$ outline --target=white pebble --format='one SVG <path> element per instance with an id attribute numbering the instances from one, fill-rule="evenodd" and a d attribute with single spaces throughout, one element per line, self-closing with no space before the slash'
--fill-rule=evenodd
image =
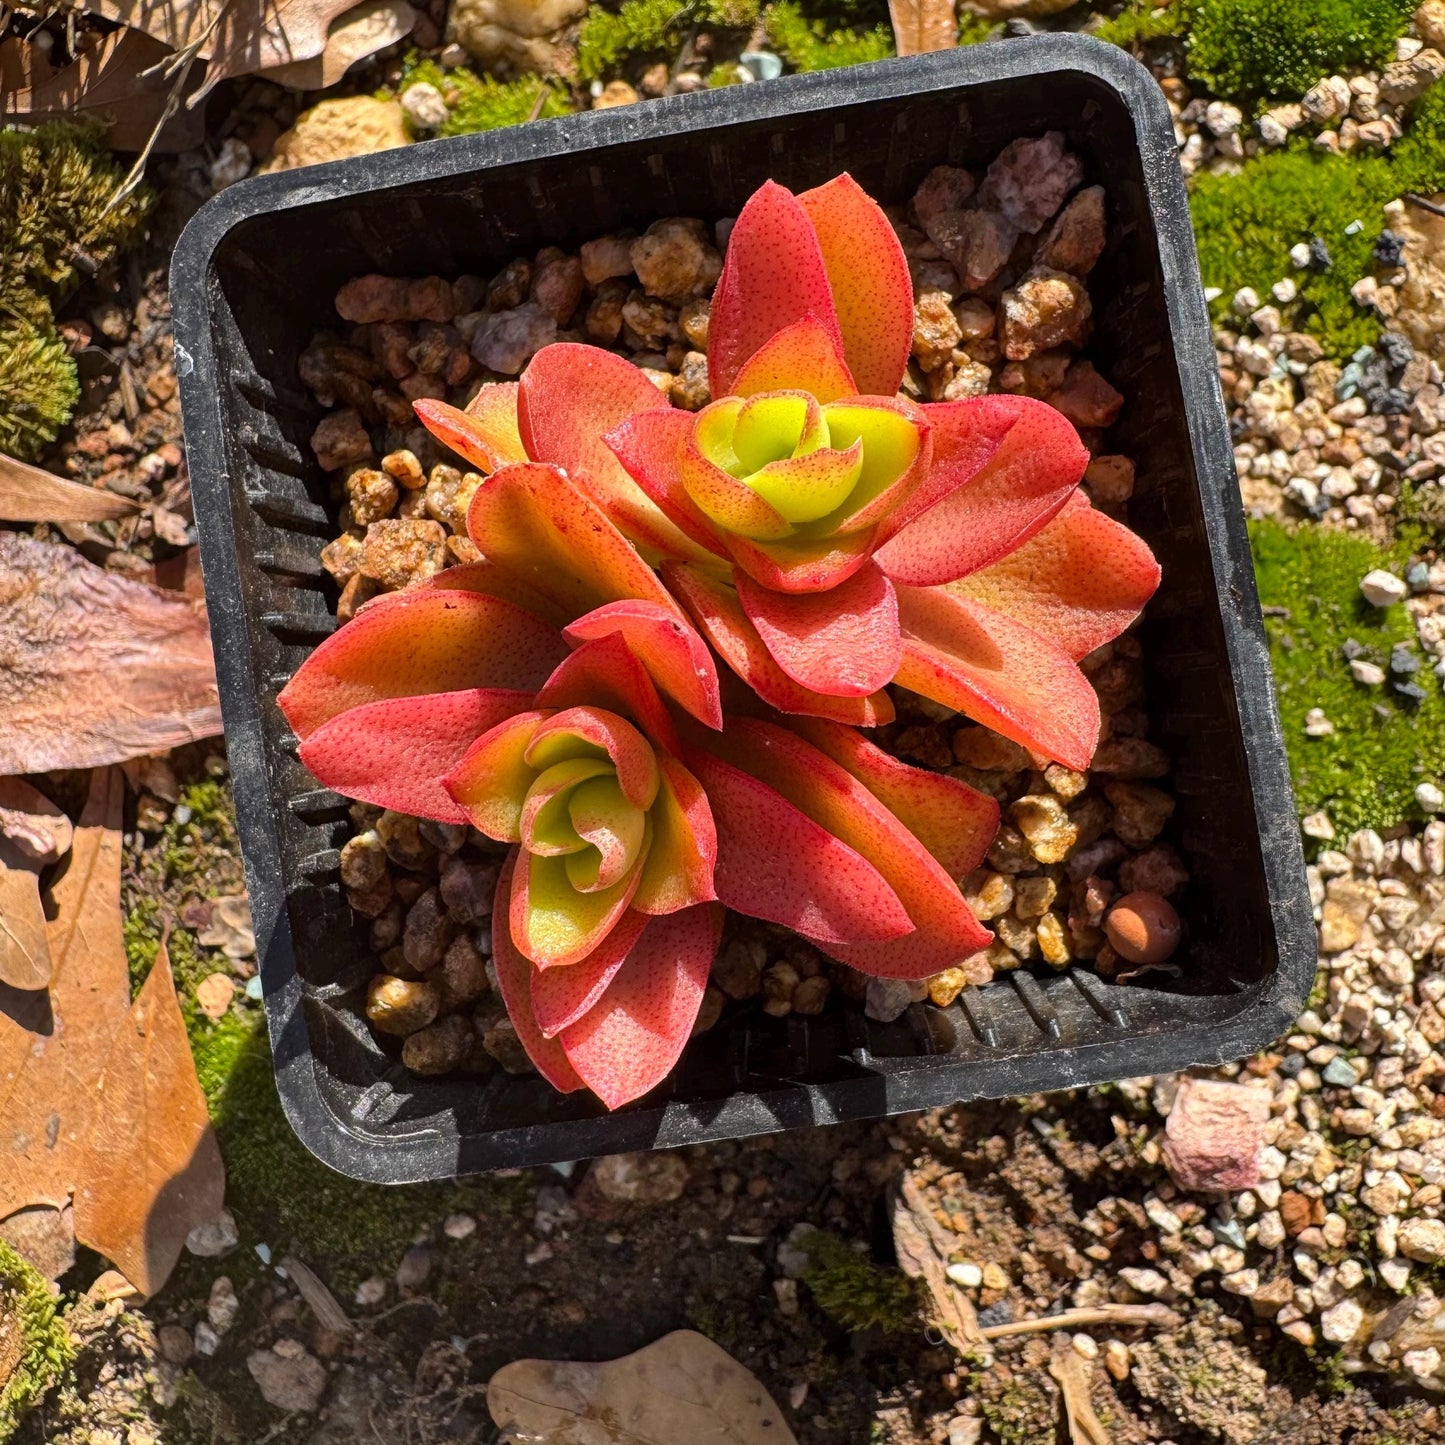
<path id="1" fill-rule="evenodd" d="M 1332 840 L 1337 836 L 1332 822 L 1324 809 L 1303 817 L 1301 824 L 1302 830 L 1306 836 L 1322 840 Z"/>
<path id="2" fill-rule="evenodd" d="M 1084 1358 L 1091 1361 L 1097 1359 L 1100 1353 L 1099 1347 L 1093 1337 L 1080 1333 L 1074 1335 L 1071 1342 L 1073 1350 Z"/>
<path id="3" fill-rule="evenodd" d="M 976 1288 L 982 1284 L 983 1273 L 981 1266 L 972 1262 L 957 1262 L 947 1266 L 946 1273 L 949 1279 L 966 1288 Z"/>
<path id="4" fill-rule="evenodd" d="M 400 94 L 400 105 L 416 130 L 433 131 L 444 125 L 449 114 L 445 99 L 438 88 L 428 82 L 416 82 Z"/>
<path id="5" fill-rule="evenodd" d="M 1280 304 L 1287 304 L 1295 300 L 1298 293 L 1297 284 L 1292 280 L 1287 278 L 1274 283 L 1271 289 L 1271 293 Z"/>
<path id="6" fill-rule="evenodd" d="M 1249 315 L 1260 308 L 1260 301 L 1257 293 L 1252 287 L 1246 286 L 1238 289 L 1232 299 L 1232 309 L 1242 317 Z"/>
<path id="7" fill-rule="evenodd" d="M 1360 582 L 1360 591 L 1367 601 L 1377 607 L 1385 607 L 1402 601 L 1407 594 L 1408 589 L 1404 581 L 1383 569 L 1375 569 L 1368 573 Z"/>
<path id="8" fill-rule="evenodd" d="M 1422 1379 L 1427 1379 L 1439 1370 L 1441 1363 L 1441 1355 L 1438 1349 L 1430 1347 L 1408 1351 L 1402 1356 L 1402 1363 L 1407 1371 Z"/>
<path id="9" fill-rule="evenodd" d="M 1302 269 L 1308 266 L 1311 260 L 1311 251 L 1307 242 L 1300 242 L 1293 246 L 1288 253 L 1291 264 L 1298 269 Z"/>
<path id="10" fill-rule="evenodd" d="M 385 1299 L 387 1291 L 386 1281 L 377 1275 L 362 1281 L 356 1288 L 354 1299 L 357 1306 L 363 1308 L 373 1308 Z"/>
<path id="11" fill-rule="evenodd" d="M 1351 1341 L 1359 1331 L 1364 1321 L 1364 1313 L 1361 1305 L 1351 1298 L 1347 1297 L 1321 1314 L 1320 1319 L 1321 1334 L 1325 1339 L 1335 1343 L 1345 1343 Z"/>
<path id="12" fill-rule="evenodd" d="M 1314 737 L 1330 736 L 1335 730 L 1335 726 L 1325 715 L 1322 709 L 1316 707 L 1309 710 L 1306 717 L 1304 730 L 1307 736 Z"/>
<path id="13" fill-rule="evenodd" d="M 1382 685 L 1385 680 L 1385 670 L 1377 664 L 1361 658 L 1355 658 L 1350 661 L 1350 670 L 1355 681 L 1363 685 L 1374 687 Z"/>
<path id="14" fill-rule="evenodd" d="M 457 1213 L 447 1216 L 443 1224 L 443 1232 L 447 1238 L 458 1241 L 468 1238 L 476 1231 L 477 1221 L 473 1216 L 463 1213 Z"/>
<path id="15" fill-rule="evenodd" d="M 203 1320 L 196 1323 L 193 1334 L 193 1345 L 196 1353 L 204 1357 L 209 1357 L 215 1354 L 220 1345 L 220 1338 L 217 1332 L 208 1322 Z"/>
<path id="16" fill-rule="evenodd" d="M 1445 793 L 1436 784 L 1426 782 L 1419 784 L 1415 790 L 1415 798 L 1418 805 L 1426 812 L 1435 813 L 1445 809 Z"/>

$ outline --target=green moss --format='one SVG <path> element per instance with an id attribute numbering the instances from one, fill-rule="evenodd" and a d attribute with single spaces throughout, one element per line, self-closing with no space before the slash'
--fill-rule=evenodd
<path id="1" fill-rule="evenodd" d="M 809 19 L 795 0 L 778 0 L 763 13 L 769 43 L 794 70 L 804 72 L 824 70 L 882 59 L 895 54 L 891 29 L 881 25 L 868 29 L 829 29 L 825 21 Z"/>
<path id="2" fill-rule="evenodd" d="M 530 119 L 553 117 L 569 113 L 570 108 L 561 92 L 539 76 L 527 76 L 505 83 L 462 67 L 444 72 L 436 62 L 412 55 L 405 64 L 398 92 L 419 81 L 434 85 L 448 100 L 448 119 L 436 134 L 443 137 L 487 131 L 525 122 Z"/>
<path id="3" fill-rule="evenodd" d="M 1129 0 L 1123 9 L 1097 26 L 1093 32 L 1097 38 L 1127 49 L 1136 50 L 1149 41 L 1181 35 L 1186 21 L 1182 8 L 1177 4 L 1170 4 L 1161 8 L 1150 0 Z"/>
<path id="4" fill-rule="evenodd" d="M 1406 119 L 1406 132 L 1389 153 L 1391 166 L 1395 173 L 1399 192 L 1410 191 L 1427 194 L 1445 189 L 1445 82 L 1437 82 L 1411 107 Z"/>
<path id="5" fill-rule="evenodd" d="M 899 1271 L 878 1266 L 859 1253 L 838 1235 L 816 1230 L 803 1238 L 802 1245 L 809 1257 L 809 1266 L 803 1277 L 819 1307 L 842 1326 L 855 1332 L 875 1328 L 886 1334 L 899 1334 L 918 1328 L 918 1297 L 914 1284 Z"/>
<path id="6" fill-rule="evenodd" d="M 1234 174 L 1200 174 L 1192 187 L 1191 208 L 1204 283 L 1223 292 L 1213 304 L 1216 319 L 1223 319 L 1235 290 L 1248 284 L 1264 294 L 1274 282 L 1290 276 L 1299 286 L 1299 299 L 1284 309 L 1288 326 L 1301 326 L 1317 336 L 1328 355 L 1338 360 L 1379 338 L 1379 320 L 1356 304 L 1350 294 L 1351 285 L 1370 270 L 1373 241 L 1383 226 L 1379 208 L 1401 190 L 1389 163 L 1378 157 L 1328 156 L 1301 149 L 1261 155 Z M 1326 271 L 1295 270 L 1287 257 L 1291 246 L 1317 238 L 1325 243 L 1332 263 Z M 1362 224 L 1352 236 L 1347 229 L 1358 220 Z"/>
<path id="7" fill-rule="evenodd" d="M 34 460 L 69 419 L 80 393 L 74 364 L 61 338 L 48 323 L 38 326 L 25 319 L 7 321 L 0 316 L 0 452 L 26 460 Z M 35 293 L 28 293 L 30 301 L 36 299 Z"/>
<path id="8" fill-rule="evenodd" d="M 1415 675 L 1428 695 L 1415 705 L 1394 694 L 1389 683 L 1373 689 L 1354 682 L 1342 649 L 1350 639 L 1363 646 L 1367 658 L 1387 665 L 1394 643 L 1415 643 L 1415 632 L 1403 604 L 1379 610 L 1366 603 L 1358 591 L 1359 579 L 1377 566 L 1400 572 L 1415 540 L 1408 537 L 1386 551 L 1360 536 L 1307 524 L 1291 529 L 1271 520 L 1251 524 L 1252 547 L 1262 603 L 1285 612 L 1266 619 L 1283 727 L 1300 814 L 1325 809 L 1341 835 L 1363 827 L 1386 828 L 1416 811 L 1412 793 L 1420 781 L 1445 772 L 1445 701 L 1438 681 L 1425 666 Z M 1305 736 L 1306 713 L 1317 706 L 1334 725 L 1334 732 L 1320 739 Z"/>
<path id="9" fill-rule="evenodd" d="M 20 1330 L 20 1355 L 8 1378 L 0 1382 L 0 1440 L 9 1439 L 20 1419 L 69 1366 L 74 1357 L 73 1345 L 58 1315 L 46 1281 L 6 1243 L 0 1239 L 0 1340 L 14 1327 Z"/>
<path id="10" fill-rule="evenodd" d="M 1393 43 L 1403 32 L 1416 0 L 1185 0 L 1188 58 L 1191 77 L 1217 95 L 1238 100 L 1298 96 L 1324 76 L 1343 70 L 1383 65 L 1393 56 Z"/>
<path id="11" fill-rule="evenodd" d="M 616 9 L 593 3 L 578 34 L 577 73 L 584 82 L 615 74 L 629 57 L 673 49 L 688 26 L 705 24 L 743 30 L 751 29 L 758 16 L 758 0 L 626 0 Z"/>

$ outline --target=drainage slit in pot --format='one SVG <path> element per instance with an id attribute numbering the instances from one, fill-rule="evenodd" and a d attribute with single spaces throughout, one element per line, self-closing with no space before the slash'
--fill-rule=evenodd
<path id="1" fill-rule="evenodd" d="M 1127 1028 L 1129 1018 L 1122 1007 L 1105 999 L 1096 978 L 1084 970 L 1075 967 L 1068 970 L 1067 976 L 1098 1016 L 1118 1028 Z"/>
<path id="2" fill-rule="evenodd" d="M 1000 1040 L 992 1005 L 981 990 L 971 986 L 958 996 L 958 1006 L 978 1041 L 988 1047 L 995 1048 L 999 1046 Z"/>
<path id="3" fill-rule="evenodd" d="M 269 612 L 262 615 L 261 620 L 264 626 L 284 640 L 291 638 L 306 640 L 330 636 L 340 626 L 335 616 L 328 613 Z"/>
<path id="4" fill-rule="evenodd" d="M 234 378 L 233 383 L 240 395 L 253 407 L 274 416 L 284 411 L 301 411 L 309 407 L 310 403 L 305 394 L 262 379 L 254 374 Z"/>
<path id="5" fill-rule="evenodd" d="M 338 872 L 340 863 L 340 850 L 332 848 L 316 852 L 301 859 L 298 865 L 299 870 L 305 877 L 313 879 L 330 875 Z"/>
<path id="6" fill-rule="evenodd" d="M 1033 977 L 1021 969 L 1015 969 L 1008 974 L 1008 979 L 1019 995 L 1026 1009 L 1039 1029 L 1051 1038 L 1057 1039 L 1061 1033 L 1061 1024 L 1056 1012 Z"/>
<path id="7" fill-rule="evenodd" d="M 255 555 L 255 561 L 258 568 L 269 575 L 302 579 L 320 578 L 324 573 L 318 558 L 306 553 L 285 550 L 273 551 L 258 551 Z"/>
<path id="8" fill-rule="evenodd" d="M 254 437 L 242 442 L 243 450 L 263 467 L 305 483 L 310 471 L 307 461 L 300 452 L 278 439 L 258 438 Z"/>
<path id="9" fill-rule="evenodd" d="M 270 489 L 247 486 L 245 492 L 247 503 L 262 519 L 277 526 L 294 530 L 328 533 L 331 529 L 329 516 L 323 507 L 308 500 L 287 497 Z"/>
<path id="10" fill-rule="evenodd" d="M 315 789 L 292 797 L 289 802 L 290 810 L 300 818 L 324 821 L 326 814 L 344 815 L 349 807 L 348 800 L 340 794 L 329 789 Z"/>

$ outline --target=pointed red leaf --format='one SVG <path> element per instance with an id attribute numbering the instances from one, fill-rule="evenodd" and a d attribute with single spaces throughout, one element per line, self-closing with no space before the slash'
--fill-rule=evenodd
<path id="1" fill-rule="evenodd" d="M 488 560 L 502 567 L 576 617 L 615 599 L 642 598 L 669 609 L 673 604 L 648 565 L 597 504 L 581 491 L 555 466 L 532 463 L 502 469 L 477 490 L 470 505 L 467 522 L 470 538 Z"/>
<path id="2" fill-rule="evenodd" d="M 1065 507 L 1041 530 L 1009 555 L 949 586 L 954 590 L 1008 615 L 1055 641 L 1077 661 L 1120 634 L 1134 621 L 1158 586 L 1161 571 L 1148 546 L 1132 531 L 1095 510 L 1081 491 L 1074 491 Z"/>
<path id="3" fill-rule="evenodd" d="M 559 1036 L 569 1064 L 609 1109 L 616 1109 L 654 1089 L 671 1072 L 687 1043 L 698 1014 L 721 933 L 722 908 L 706 905 L 651 920 L 598 1003 Z"/>
<path id="4" fill-rule="evenodd" d="M 834 696 L 866 697 L 890 683 L 902 658 L 896 599 L 891 582 L 871 562 L 840 585 L 826 592 L 796 595 L 769 591 L 741 572 L 736 578 L 739 601 L 775 662 L 793 680 L 810 690 Z"/>
<path id="5" fill-rule="evenodd" d="M 518 431 L 518 383 L 497 383 L 483 386 L 465 409 L 459 409 L 435 398 L 424 398 L 413 402 L 413 408 L 420 420 L 437 439 L 485 474 L 490 474 L 508 465 L 527 461 L 528 455 Z"/>
<path id="6" fill-rule="evenodd" d="M 589 707 L 608 709 L 636 723 L 651 741 L 675 754 L 680 750 L 674 725 L 646 668 L 619 633 L 610 633 L 583 643 L 565 659 L 537 692 L 537 705 L 560 708 Z"/>
<path id="7" fill-rule="evenodd" d="M 494 597 L 466 591 L 419 589 L 386 597 L 384 605 L 365 608 L 312 652 L 279 695 L 278 704 L 294 732 L 303 739 L 327 720 L 351 708 L 382 699 L 482 688 L 536 691 L 567 653 L 565 644 L 555 628 L 513 604 Z"/>
<path id="8" fill-rule="evenodd" d="M 470 822 L 468 813 L 457 804 L 442 783 L 481 735 L 531 705 L 530 693 L 485 689 L 474 689 L 383 700 L 355 707 L 327 721 L 308 735 L 299 748 L 300 760 L 321 784 L 353 799 L 412 815 L 454 823 Z"/>
<path id="9" fill-rule="evenodd" d="M 961 883 L 965 876 L 980 865 L 997 832 L 1000 814 L 997 800 L 948 775 L 908 765 L 867 740 L 855 730 L 823 719 L 790 718 L 787 726 L 852 774 L 918 838 L 950 876 Z"/>
<path id="10" fill-rule="evenodd" d="M 877 561 L 895 582 L 921 587 L 949 582 L 990 564 L 1022 544 L 1057 514 L 1081 479 L 1089 457 L 1071 423 L 1048 404 L 1023 396 L 987 396 L 925 407 L 934 442 L 933 473 L 908 510 L 913 519 L 878 549 Z M 936 496 L 942 482 L 952 486 L 939 500 Z M 1004 423 L 1008 428 L 1000 441 L 993 441 Z"/>
<path id="11" fill-rule="evenodd" d="M 987 946 L 991 935 L 976 921 L 956 883 L 921 842 L 862 782 L 793 732 L 770 722 L 743 718 L 731 720 L 720 739 L 710 742 L 734 765 L 776 792 L 837 840 L 874 865 L 911 920 L 908 934 L 883 941 L 873 937 L 818 939 L 825 951 L 862 971 L 882 977 L 924 978 Z"/>
<path id="12" fill-rule="evenodd" d="M 874 550 L 877 538 L 874 528 L 867 528 L 844 535 L 811 540 L 794 538 L 773 542 L 755 542 L 739 536 L 725 536 L 723 542 L 738 569 L 747 573 L 765 588 L 785 593 L 805 593 L 825 591 L 843 583 L 867 563 Z"/>
<path id="13" fill-rule="evenodd" d="M 903 633 L 903 660 L 897 676 L 898 684 L 960 711 L 1011 740 L 1075 769 L 1087 770 L 1098 742 L 1100 715 L 1097 695 L 1072 658 L 1056 643 L 1002 613 L 943 588 L 898 588 L 900 623 Z"/>
<path id="14" fill-rule="evenodd" d="M 508 857 L 499 878 L 492 914 L 492 957 L 504 1003 L 525 1051 L 542 1076 L 559 1092 L 570 1093 L 586 1087 L 567 1059 L 561 1044 L 544 1037 L 537 1023 L 531 993 L 538 971 L 515 949 L 510 934 L 510 897 L 517 854 L 515 849 Z"/>
<path id="15" fill-rule="evenodd" d="M 660 751 L 656 757 L 662 777 L 661 786 L 649 814 L 654 828 L 652 842 L 632 905 L 635 910 L 650 914 L 666 914 L 716 898 L 714 875 L 717 855 L 717 831 L 707 798 L 696 778 L 670 754 Z"/>
<path id="16" fill-rule="evenodd" d="M 825 717 L 859 726 L 879 725 L 893 720 L 894 710 L 887 693 L 880 691 L 863 698 L 839 697 L 818 693 L 798 683 L 780 668 L 744 611 L 733 584 L 715 574 L 682 564 L 664 564 L 663 577 L 728 666 L 756 692 L 761 701 L 786 713 Z"/>
<path id="17" fill-rule="evenodd" d="M 619 634 L 636 657 L 641 661 L 658 687 L 699 721 L 712 728 L 720 728 L 722 721 L 719 681 L 712 656 L 700 635 L 674 612 L 649 601 L 635 600 L 606 604 L 563 628 L 564 638 L 573 645 L 614 633 Z"/>
<path id="18" fill-rule="evenodd" d="M 913 930 L 905 907 L 877 867 L 775 790 L 739 767 L 698 749 L 688 754 L 687 763 L 707 794 L 717 828 L 718 848 L 715 883 L 719 900 L 737 911 L 782 924 L 823 943 L 895 939 Z"/>
<path id="19" fill-rule="evenodd" d="M 691 498 L 682 482 L 681 465 L 682 452 L 693 435 L 696 422 L 694 414 L 672 408 L 665 412 L 651 412 L 634 415 L 607 434 L 604 441 L 628 473 L 657 505 L 687 536 L 714 555 L 726 555 L 716 528 Z"/>
<path id="20" fill-rule="evenodd" d="M 809 313 L 768 339 L 745 363 L 734 380 L 733 395 L 746 397 L 765 392 L 796 389 L 809 392 L 820 404 L 855 395 L 864 390 L 856 384 L 844 358 L 835 333 Z M 910 285 L 909 316 L 911 339 L 912 309 Z"/>
<path id="21" fill-rule="evenodd" d="M 796 196 L 770 180 L 754 192 L 741 211 L 729 237 L 724 266 L 713 299 L 709 322 L 709 376 L 713 398 L 729 396 L 744 364 L 776 333 L 811 314 L 842 348 L 843 340 L 818 236 Z"/>
<path id="22" fill-rule="evenodd" d="M 914 320 L 913 287 L 909 267 L 897 234 L 881 209 L 846 172 L 819 187 L 799 194 L 797 200 L 816 231 L 830 285 L 847 360 L 860 394 L 892 397 L 900 386 L 912 346 Z"/>
<path id="23" fill-rule="evenodd" d="M 531 1000 L 537 1025 L 545 1038 L 551 1039 L 583 1016 L 600 999 L 649 922 L 649 916 L 633 909 L 624 914 L 603 941 L 583 961 L 569 966 L 534 970 L 531 982 Z"/>
<path id="24" fill-rule="evenodd" d="M 446 590 L 475 592 L 507 601 L 561 628 L 572 620 L 573 614 L 567 605 L 507 569 L 483 558 L 479 561 L 452 566 L 408 590 Z M 362 606 L 368 610 L 384 599 L 404 594 L 383 594 Z"/>

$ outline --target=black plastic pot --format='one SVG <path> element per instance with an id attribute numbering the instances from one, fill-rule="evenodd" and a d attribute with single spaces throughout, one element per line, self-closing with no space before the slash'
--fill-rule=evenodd
<path id="1" fill-rule="evenodd" d="M 226 730 L 280 1095 L 297 1134 L 325 1162 L 360 1179 L 399 1182 L 710 1140 L 1149 1074 L 1239 1058 L 1276 1038 L 1304 1006 L 1317 958 L 1303 863 L 1226 424 L 1170 117 L 1149 73 L 1116 49 L 1077 36 L 1044 36 L 594 113 L 246 181 L 210 201 L 184 232 L 172 265 L 176 358 Z M 535 1076 L 441 1081 L 412 1078 L 371 1038 L 360 1009 L 373 959 L 340 891 L 337 867 L 346 806 L 308 777 L 274 701 L 280 686 L 335 623 L 318 554 L 330 532 L 324 479 L 306 442 L 320 412 L 297 382 L 297 357 L 315 329 L 335 324 L 331 300 L 342 282 L 370 270 L 402 275 L 489 273 L 514 256 L 670 216 L 729 217 L 766 177 L 802 190 L 847 169 L 881 202 L 903 202 L 934 164 L 985 162 L 1012 139 L 1060 128 L 1108 194 L 1108 245 L 1090 281 L 1097 317 L 1091 355 L 1129 400 L 1110 441 L 1139 467 L 1130 521 L 1159 555 L 1165 580 L 1143 628 L 1151 710 L 1174 763 L 1174 839 L 1191 872 L 1181 980 L 1112 987 L 1081 968 L 1041 981 L 1024 970 L 967 992 L 946 1011 L 922 1005 L 885 1027 L 851 1007 L 777 1021 L 754 1011 L 695 1040 L 666 1086 L 614 1116 L 584 1095 L 559 1096 Z"/>

